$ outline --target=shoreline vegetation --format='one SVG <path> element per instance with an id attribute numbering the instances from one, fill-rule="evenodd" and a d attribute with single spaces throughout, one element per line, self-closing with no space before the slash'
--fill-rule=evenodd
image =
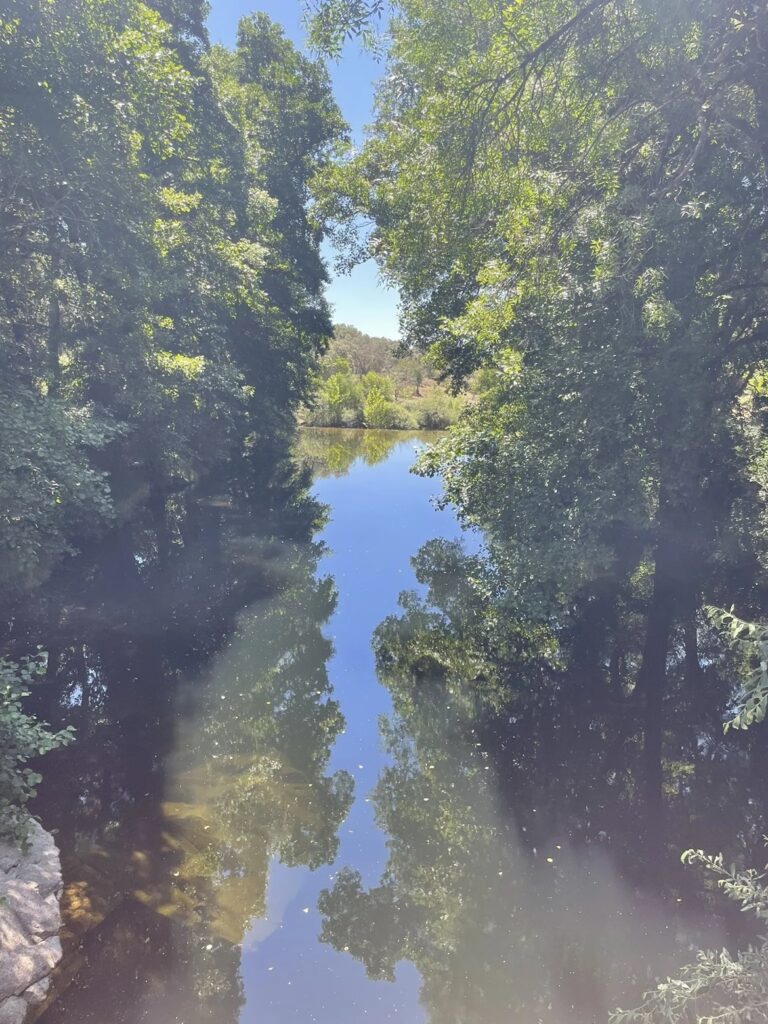
<path id="1" fill-rule="evenodd" d="M 331 428 L 358 428 L 380 430 L 443 430 L 456 423 L 471 402 L 476 382 L 471 382 L 468 391 L 454 395 L 438 380 L 438 371 L 428 354 L 409 351 L 392 339 L 366 335 L 350 325 L 335 325 L 333 336 L 319 366 L 316 394 L 312 403 L 301 408 L 298 417 L 299 426 Z"/>
<path id="2" fill-rule="evenodd" d="M 515 920 L 498 913 L 487 863 L 466 845 L 466 882 L 456 883 L 462 836 L 477 831 L 477 799 L 463 797 L 473 814 L 449 813 L 444 754 L 457 745 L 439 716 L 467 707 L 469 734 L 515 802 L 514 826 L 531 841 L 533 856 L 561 835 L 595 851 L 604 846 L 635 893 L 648 888 L 672 909 L 665 932 L 696 904 L 719 916 L 717 891 L 768 920 L 765 726 L 768 643 L 768 274 L 768 12 L 764 3 L 576 0 L 460 3 L 449 0 L 310 0 L 314 44 L 335 56 L 351 35 L 367 45 L 381 28 L 382 69 L 373 123 L 361 148 L 323 177 L 324 205 L 340 219 L 341 264 L 374 257 L 388 283 L 399 290 L 401 318 L 456 388 L 477 370 L 496 376 L 450 435 L 421 459 L 420 469 L 442 479 L 441 501 L 483 536 L 482 556 L 428 543 L 413 561 L 427 597 L 416 596 L 377 630 L 375 645 L 382 681 L 392 692 L 396 718 L 385 733 L 400 767 L 385 775 L 374 812 L 388 835 L 389 861 L 370 888 L 354 865 L 337 868 L 333 888 L 320 896 L 324 939 L 362 961 L 372 977 L 392 977 L 399 961 L 416 964 L 430 1020 L 609 1020 L 616 1024 L 768 1021 L 768 960 L 757 931 L 728 923 L 726 944 L 682 941 L 661 970 L 645 970 L 641 937 L 626 949 L 633 977 L 615 997 L 607 915 L 590 934 L 586 914 L 574 925 L 570 950 L 565 922 L 576 893 L 558 841 L 551 852 L 552 888 L 524 926 L 526 881 L 504 869 L 504 886 L 516 886 Z M 710 887 L 682 881 L 681 849 L 686 863 L 705 868 Z M 556 947 L 536 946 L 543 918 L 559 922 Z M 412 835 L 430 835 L 429 870 L 412 855 Z M 457 792 L 476 769 L 470 759 L 455 776 Z M 537 983 L 534 966 L 552 965 L 549 983 Z M 427 826 L 415 808 L 422 802 L 435 815 Z M 385 924 L 379 942 L 364 914 Z M 638 1008 L 609 1013 L 615 998 Z M 542 760 L 546 749 L 558 750 L 557 766 Z"/>

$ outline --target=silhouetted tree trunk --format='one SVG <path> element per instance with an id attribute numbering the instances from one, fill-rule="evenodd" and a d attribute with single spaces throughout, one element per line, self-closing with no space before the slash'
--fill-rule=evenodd
<path id="1" fill-rule="evenodd" d="M 663 726 L 663 701 L 666 690 L 667 674 L 667 659 L 674 615 L 674 587 L 669 569 L 667 543 L 662 540 L 658 546 L 652 595 L 649 610 L 638 684 L 643 702 L 643 722 L 644 744 L 643 752 L 644 780 L 648 818 L 649 822 L 661 822 L 663 807 L 662 793 L 663 785 L 662 748 Z"/>

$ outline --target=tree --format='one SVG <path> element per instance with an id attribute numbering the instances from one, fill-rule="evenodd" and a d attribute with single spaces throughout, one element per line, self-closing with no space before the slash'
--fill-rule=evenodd
<path id="1" fill-rule="evenodd" d="M 633 683 L 642 702 L 649 822 L 661 814 L 664 693 L 674 634 L 686 626 L 692 671 L 697 658 L 694 613 L 701 593 L 718 587 L 711 555 L 717 535 L 733 528 L 736 510 L 747 509 L 754 528 L 740 536 L 745 551 L 759 534 L 760 505 L 750 463 L 756 420 L 744 415 L 741 397 L 764 357 L 766 304 L 764 195 L 766 178 L 764 13 L 761 7 L 708 2 L 628 5 L 621 0 L 503 5 L 491 1 L 470 5 L 409 0 L 396 5 L 375 133 L 358 157 L 335 169 L 327 181 L 326 209 L 342 219 L 363 215 L 375 222 L 371 249 L 402 292 L 404 330 L 410 342 L 430 347 L 443 374 L 458 388 L 478 368 L 495 373 L 496 385 L 454 435 L 426 459 L 424 469 L 442 474 L 447 494 L 467 523 L 480 526 L 506 569 L 506 586 L 520 606 L 536 602 L 544 616 L 564 614 L 577 596 L 602 590 L 611 577 L 620 590 L 650 571 L 652 583 L 644 592 L 645 640 Z"/>
<path id="2" fill-rule="evenodd" d="M 345 133 L 323 66 L 300 56 L 264 16 L 242 22 L 238 52 L 209 51 L 202 3 L 74 0 L 65 4 L 11 0 L 0 22 L 0 82 L 4 104 L 0 117 L 0 355 L 2 417 L 8 427 L 33 429 L 41 471 L 23 482 L 1 539 L 10 585 L 21 588 L 43 581 L 58 559 L 115 524 L 124 526 L 145 515 L 157 538 L 156 550 L 167 555 L 180 540 L 175 510 L 180 494 L 245 455 L 255 463 L 287 448 L 296 406 L 307 399 L 331 325 L 322 295 L 325 272 L 319 252 L 323 217 L 312 215 L 310 181 Z M 22 440 L 13 440 L 1 489 L 15 492 L 29 454 Z"/>
<path id="3" fill-rule="evenodd" d="M 29 695 L 29 686 L 40 672 L 41 664 L 29 661 L 16 665 L 0 658 L 0 839 L 23 845 L 28 839 L 30 821 L 27 804 L 36 794 L 36 786 L 43 778 L 28 766 L 30 761 L 70 742 L 73 736 L 73 729 L 67 728 L 54 733 L 43 723 L 26 714 L 22 706 L 23 699 Z"/>
<path id="4" fill-rule="evenodd" d="M 310 39 L 319 50 L 336 56 L 340 53 L 345 40 L 357 36 L 368 37 L 370 26 L 374 19 L 381 16 L 385 9 L 385 0 L 308 0 L 306 5 L 313 14 L 310 24 Z"/>
<path id="5" fill-rule="evenodd" d="M 334 334 L 327 353 L 330 358 L 339 357 L 347 360 L 355 374 L 361 377 L 370 372 L 385 374 L 389 373 L 397 366 L 396 355 L 397 343 L 390 339 L 382 337 L 371 337 L 349 325 L 342 324 L 334 326 Z"/>

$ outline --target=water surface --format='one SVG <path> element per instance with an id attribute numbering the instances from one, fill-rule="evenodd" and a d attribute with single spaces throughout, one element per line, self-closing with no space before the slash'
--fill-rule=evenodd
<path id="1" fill-rule="evenodd" d="M 296 457 L 312 469 L 311 495 L 291 472 L 260 486 L 257 504 L 233 488 L 202 496 L 181 520 L 172 554 L 162 559 L 146 538 L 110 538 L 53 593 L 48 681 L 40 698 L 50 718 L 76 724 L 79 742 L 51 756 L 37 809 L 46 827 L 56 829 L 65 871 L 66 959 L 44 1024 L 127 1024 L 428 1022 L 435 1024 L 587 1024 L 603 1020 L 618 1002 L 630 1003 L 660 973 L 689 958 L 695 944 L 728 942 L 739 927 L 679 864 L 679 850 L 688 844 L 720 849 L 735 834 L 746 851 L 764 828 L 764 794 L 744 749 L 706 751 L 706 734 L 680 736 L 679 746 L 700 751 L 700 785 L 685 766 L 670 769 L 668 820 L 652 840 L 641 830 L 635 752 L 617 745 L 588 705 L 566 723 L 542 681 L 540 699 L 512 702 L 481 656 L 489 624 L 477 600 L 479 537 L 463 535 L 451 512 L 434 508 L 439 482 L 409 472 L 424 435 L 314 429 L 302 433 Z M 533 663 L 523 681 L 535 697 L 544 670 Z M 501 623 L 511 648 L 524 642 L 509 623 Z"/>
<path id="2" fill-rule="evenodd" d="M 327 507 L 327 523 L 309 544 L 283 539 L 257 521 L 240 523 L 223 556 L 219 541 L 196 554 L 204 578 L 183 572 L 161 597 L 161 610 L 147 622 L 142 607 L 146 593 L 129 594 L 119 622 L 91 623 L 89 585 L 71 599 L 89 619 L 80 636 L 69 636 L 60 674 L 68 676 L 80 742 L 62 754 L 43 791 L 39 810 L 48 825 L 56 828 L 64 853 L 69 942 L 64 974 L 75 977 L 46 1016 L 46 1021 L 153 1022 L 227 1020 L 270 1022 L 422 1019 L 415 971 L 402 970 L 398 986 L 369 981 L 362 965 L 319 942 L 318 893 L 332 883 L 335 863 L 350 859 L 375 879 L 386 861 L 385 837 L 375 824 L 370 794 L 385 760 L 378 738 L 378 717 L 392 707 L 376 677 L 370 637 L 379 621 L 396 608 L 400 591 L 415 584 L 409 558 L 429 537 L 458 535 L 452 514 L 435 510 L 430 500 L 439 487 L 408 472 L 429 434 L 319 430 L 304 432 L 297 455 L 314 468 L 313 496 Z M 230 632 L 225 623 L 190 617 L 191 636 L 178 636 L 190 604 L 230 588 L 234 564 L 266 578 L 254 587 L 269 591 L 238 610 Z M 213 626 L 226 640 L 194 635 Z"/>

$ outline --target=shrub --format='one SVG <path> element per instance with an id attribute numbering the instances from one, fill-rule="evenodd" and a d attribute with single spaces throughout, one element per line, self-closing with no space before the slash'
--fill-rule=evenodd
<path id="1" fill-rule="evenodd" d="M 319 426 L 357 426 L 362 424 L 363 390 L 359 381 L 350 372 L 334 372 L 321 385 L 315 405 L 305 414 L 305 421 L 308 425 Z"/>
<path id="2" fill-rule="evenodd" d="M 113 517 L 113 509 L 106 477 L 91 466 L 88 452 L 102 447 L 119 434 L 118 428 L 97 421 L 90 410 L 67 408 L 65 404 L 24 389 L 9 392 L 0 386 L 0 578 L 5 589 L 33 587 L 45 579 L 54 564 L 65 554 L 73 550 L 72 539 L 96 532 Z"/>
<path id="3" fill-rule="evenodd" d="M 727 1024 L 766 1020 L 765 1009 L 768 1004 L 768 942 L 764 939 L 759 944 L 733 956 L 727 950 L 699 952 L 695 962 L 683 968 L 678 978 L 668 978 L 653 991 L 646 994 L 641 1006 L 634 1010 L 617 1010 L 610 1017 L 611 1024 L 656 1024 L 661 1021 L 670 1024 L 687 1024 L 694 1021 Z M 689 851 L 683 855 L 684 862 L 700 864 L 716 878 L 718 887 L 731 899 L 740 904 L 743 911 L 753 913 L 761 921 L 768 919 L 768 877 L 752 869 L 741 871 L 725 867 L 722 855 L 711 856 L 700 851 Z"/>
<path id="4" fill-rule="evenodd" d="M 68 728 L 56 733 L 51 732 L 45 723 L 38 721 L 23 710 L 22 701 L 30 693 L 29 685 L 41 669 L 41 660 L 27 660 L 17 665 L 5 659 L 0 659 L 0 838 L 24 844 L 28 836 L 29 814 L 25 806 L 35 793 L 42 776 L 26 766 L 29 761 L 71 741 L 74 730 Z"/>
<path id="5" fill-rule="evenodd" d="M 360 382 L 365 399 L 368 399 L 372 394 L 377 393 L 383 398 L 390 402 L 394 400 L 394 389 L 392 381 L 388 378 L 376 372 L 369 372 L 363 375 Z"/>
<path id="6" fill-rule="evenodd" d="M 363 416 L 366 427 L 380 429 L 412 429 L 416 427 L 416 422 L 408 410 L 383 396 L 378 390 L 372 390 L 367 397 L 363 409 Z"/>
<path id="7" fill-rule="evenodd" d="M 436 390 L 432 390 L 417 402 L 413 403 L 412 408 L 419 426 L 423 429 L 444 429 L 453 424 L 457 421 L 464 407 L 464 403 L 461 398 L 453 397 L 443 392 Z"/>

